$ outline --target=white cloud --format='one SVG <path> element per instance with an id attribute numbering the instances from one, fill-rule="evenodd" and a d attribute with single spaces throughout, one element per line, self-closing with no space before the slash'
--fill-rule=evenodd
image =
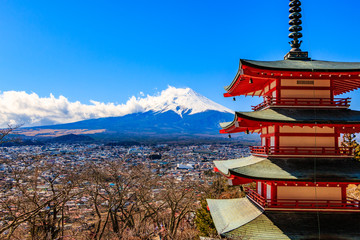
<path id="1" fill-rule="evenodd" d="M 193 113 L 199 112 L 206 108 L 223 111 L 231 111 L 219 105 L 187 88 L 177 88 L 169 86 L 167 89 L 153 96 L 148 96 L 140 98 L 132 97 L 124 104 L 104 103 L 91 100 L 89 104 L 83 104 L 78 101 L 74 102 L 70 102 L 66 97 L 60 96 L 57 98 L 51 94 L 49 97 L 40 97 L 35 93 L 30 94 L 23 91 L 10 91 L 0 92 L 0 127 L 5 127 L 9 124 L 13 125 L 22 124 L 25 126 L 35 126 L 56 124 L 73 122 L 87 119 L 117 116 L 122 116 L 133 113 L 142 112 L 150 110 L 159 111 L 165 111 L 172 110 L 180 114 L 187 109 L 191 109 Z"/>

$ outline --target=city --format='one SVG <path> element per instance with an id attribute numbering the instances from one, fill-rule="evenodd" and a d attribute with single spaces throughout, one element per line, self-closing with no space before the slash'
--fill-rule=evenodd
<path id="1" fill-rule="evenodd" d="M 196 234 L 194 223 L 194 213 L 202 196 L 212 184 L 215 178 L 213 171 L 213 160 L 222 160 L 230 158 L 237 158 L 249 155 L 249 148 L 238 144 L 215 144 L 201 145 L 177 145 L 159 144 L 151 146 L 122 146 L 114 144 L 52 144 L 41 146 L 24 146 L 2 147 L 0 155 L 1 162 L 0 169 L 1 198 L 0 233 L 4 236 L 11 236 L 15 239 L 19 239 L 23 236 L 39 238 L 45 237 L 52 238 L 60 237 L 64 239 L 85 239 L 96 236 L 103 235 L 108 238 L 114 235 L 119 236 L 123 239 L 134 237 L 145 238 L 152 238 L 166 234 L 171 230 L 172 237 L 183 236 L 186 232 L 193 231 L 187 239 L 192 239 Z M 189 196 L 176 196 L 175 192 L 172 201 L 180 200 L 178 207 L 173 210 L 175 215 L 179 213 L 179 208 L 186 206 L 185 202 L 181 201 L 186 199 L 192 201 L 192 205 L 180 219 L 176 231 L 167 221 L 166 216 L 169 210 L 164 200 L 164 194 L 171 193 L 171 189 L 183 194 L 189 193 Z M 120 229 L 109 231 L 110 224 L 105 224 L 108 220 L 107 214 L 116 208 L 120 228 L 124 228 L 121 233 Z M 135 218 L 143 213 L 142 225 L 136 225 L 137 218 L 131 225 L 126 218 L 127 214 L 131 214 Z M 179 191 L 183 188 L 189 188 L 193 191 Z M 150 208 L 146 208 L 145 204 L 155 204 Z M 155 218 L 150 214 L 163 215 Z"/>

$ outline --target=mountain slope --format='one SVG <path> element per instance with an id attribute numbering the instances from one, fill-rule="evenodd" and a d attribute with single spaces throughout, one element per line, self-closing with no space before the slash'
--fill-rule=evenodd
<path id="1" fill-rule="evenodd" d="M 56 129 L 59 133 L 61 129 L 65 132 L 70 129 L 85 129 L 90 130 L 105 129 L 102 135 L 106 134 L 115 136 L 132 137 L 136 136 L 138 137 L 155 136 L 159 137 L 170 136 L 199 136 L 203 135 L 214 136 L 220 136 L 219 131 L 220 128 L 219 123 L 225 121 L 231 121 L 233 118 L 233 114 L 220 112 L 212 110 L 209 110 L 201 113 L 191 114 L 184 114 L 181 116 L 172 111 L 160 112 L 149 111 L 144 113 L 137 113 L 119 117 L 114 117 L 95 119 L 86 120 L 73 123 L 32 128 L 30 129 Z"/>

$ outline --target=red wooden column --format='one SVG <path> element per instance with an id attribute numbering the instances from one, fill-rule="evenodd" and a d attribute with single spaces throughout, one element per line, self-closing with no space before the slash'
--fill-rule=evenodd
<path id="1" fill-rule="evenodd" d="M 334 100 L 334 90 L 333 81 L 330 77 L 330 101 L 333 102 Z"/>
<path id="2" fill-rule="evenodd" d="M 266 190 L 266 184 L 263 182 L 261 182 L 262 191 L 262 195 L 266 200 L 266 192 L 267 188 Z"/>
<path id="3" fill-rule="evenodd" d="M 279 145 L 279 141 L 280 129 L 279 125 L 274 125 L 274 149 L 273 147 L 275 153 L 279 148 L 280 147 Z"/>
<path id="4" fill-rule="evenodd" d="M 276 202 L 277 200 L 277 184 L 273 182 L 272 185 L 271 192 L 272 190 L 271 196 L 271 200 L 272 202 Z"/>
<path id="5" fill-rule="evenodd" d="M 341 185 L 341 189 L 342 201 L 346 201 L 347 199 L 347 190 L 346 192 L 347 188 L 347 185 Z"/>
<path id="6" fill-rule="evenodd" d="M 280 78 L 276 78 L 276 88 L 275 86 L 276 92 L 276 104 L 280 102 L 279 101 L 281 100 L 280 88 L 281 90 L 281 80 Z"/>

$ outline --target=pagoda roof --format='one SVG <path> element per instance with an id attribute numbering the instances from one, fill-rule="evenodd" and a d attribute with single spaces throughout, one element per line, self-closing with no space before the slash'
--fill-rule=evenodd
<path id="1" fill-rule="evenodd" d="M 235 199 L 207 199 L 207 203 L 210 210 L 217 231 L 221 234 L 235 229 L 240 226 L 244 225 L 253 220 L 262 214 L 263 210 L 256 206 L 247 198 L 239 198 Z"/>
<path id="2" fill-rule="evenodd" d="M 257 239 L 268 240 L 275 240 L 290 239 L 294 240 L 315 239 L 359 239 L 360 217 L 360 213 L 332 212 L 299 212 L 277 211 L 265 211 L 252 221 L 226 233 L 220 234 L 228 239 L 246 239 L 253 240 Z"/>
<path id="3" fill-rule="evenodd" d="M 225 97 L 231 97 L 241 95 L 262 96 L 264 85 L 270 83 L 268 82 L 278 78 L 293 79 L 315 79 L 313 80 L 331 79 L 333 88 L 335 96 L 336 95 L 354 90 L 360 87 L 360 62 L 335 62 L 311 60 L 291 60 L 269 61 L 263 61 L 247 60 L 241 59 L 238 71 L 230 85 L 224 87 L 227 93 L 224 94 Z"/>
<path id="4" fill-rule="evenodd" d="M 215 166 L 222 174 L 229 176 L 233 175 L 248 179 L 288 181 L 314 181 L 315 179 L 314 172 L 316 168 L 316 181 L 321 182 L 360 182 L 360 162 L 354 159 L 349 158 L 335 159 L 309 158 L 293 158 L 289 159 L 279 158 L 267 158 L 252 156 L 248 157 L 222 161 L 214 161 Z"/>
<path id="5" fill-rule="evenodd" d="M 264 61 L 248 60 L 240 59 L 240 66 L 243 65 L 261 69 L 275 70 L 286 71 L 300 71 L 323 72 L 349 72 L 360 71 L 360 62 L 333 62 L 329 61 L 309 60 L 290 60 L 268 61 Z"/>
<path id="6" fill-rule="evenodd" d="M 360 124 L 360 111 L 356 111 L 348 109 L 300 109 L 278 108 L 268 108 L 268 109 L 249 112 L 235 112 L 235 119 L 231 122 L 226 122 L 219 124 L 223 129 L 220 133 L 229 133 L 245 131 L 247 129 L 258 129 L 260 126 L 276 124 L 283 125 L 311 125 L 315 124 L 320 125 L 334 125 L 338 124 L 343 125 L 350 125 L 354 128 L 356 124 Z"/>

